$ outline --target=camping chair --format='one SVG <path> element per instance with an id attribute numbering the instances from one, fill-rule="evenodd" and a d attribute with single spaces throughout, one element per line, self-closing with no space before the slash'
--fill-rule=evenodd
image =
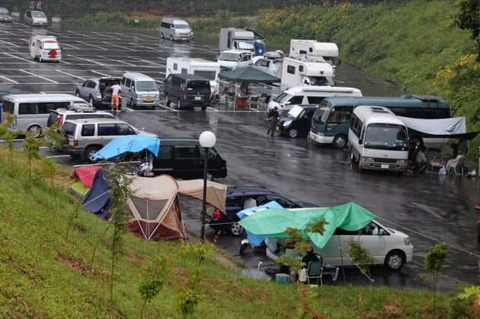
<path id="1" fill-rule="evenodd" d="M 248 99 L 248 104 L 250 109 L 254 108 L 256 109 L 258 108 L 259 100 L 259 95 L 250 95 Z"/>
<path id="2" fill-rule="evenodd" d="M 316 284 L 320 283 L 320 285 L 323 285 L 322 277 L 323 275 L 323 263 L 320 259 L 319 261 L 311 261 L 308 263 L 307 270 L 307 284 Z"/>
<path id="3" fill-rule="evenodd" d="M 454 161 L 451 162 L 450 165 L 446 165 L 448 166 L 448 174 L 452 169 L 456 176 L 463 175 L 464 173 L 464 156 L 458 156 L 458 158 Z"/>

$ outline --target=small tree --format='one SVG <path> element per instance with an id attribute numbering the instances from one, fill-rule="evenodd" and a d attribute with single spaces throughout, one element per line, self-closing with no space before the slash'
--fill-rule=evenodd
<path id="1" fill-rule="evenodd" d="M 0 136 L 5 140 L 9 154 L 9 161 L 8 159 L 9 164 L 10 172 L 13 172 L 14 159 L 13 154 L 14 148 L 15 150 L 14 139 L 17 138 L 19 134 L 20 136 L 20 131 L 18 130 L 13 132 L 9 132 L 8 129 L 10 126 L 12 122 L 13 124 L 14 119 L 13 115 L 9 114 L 8 113 L 5 120 L 0 126 Z"/>
<path id="2" fill-rule="evenodd" d="M 65 143 L 66 139 L 65 135 L 61 134 L 59 128 L 59 123 L 55 122 L 48 130 L 46 134 L 46 136 L 47 146 L 52 150 L 56 150 L 54 151 L 60 150 Z"/>
<path id="3" fill-rule="evenodd" d="M 142 309 L 141 308 L 140 318 L 144 318 L 144 311 L 147 303 L 153 300 L 154 297 L 158 295 L 161 289 L 162 289 L 170 271 L 170 268 L 165 257 L 157 257 L 148 265 L 144 274 L 144 279 L 139 289 L 141 295 L 143 300 Z"/>
<path id="4" fill-rule="evenodd" d="M 374 258 L 371 255 L 368 250 L 363 247 L 360 243 L 353 241 L 349 241 L 349 248 L 346 253 L 349 255 L 355 265 L 358 267 L 362 274 L 366 276 L 369 280 L 371 285 L 375 281 L 371 277 L 370 268 L 375 262 Z"/>
<path id="5" fill-rule="evenodd" d="M 32 184 L 32 165 L 34 160 L 40 158 L 39 153 L 40 147 L 43 143 L 45 141 L 41 138 L 36 138 L 33 133 L 29 132 L 27 132 L 24 139 L 23 146 L 27 156 L 28 172 L 28 185 L 31 186 Z"/>
<path id="6" fill-rule="evenodd" d="M 433 281 L 434 285 L 433 296 L 433 308 L 435 309 L 436 294 L 437 286 L 440 276 L 441 269 L 445 260 L 447 256 L 447 248 L 448 248 L 446 243 L 438 243 L 432 246 L 431 246 L 425 258 L 424 262 L 424 266 L 426 270 L 433 273 Z"/>
<path id="7" fill-rule="evenodd" d="M 54 198 L 54 208 L 53 219 L 55 219 L 57 211 L 58 211 L 58 201 L 57 190 L 54 179 L 57 170 L 56 169 L 57 167 L 55 162 L 49 159 L 42 159 L 40 163 L 41 163 L 41 169 L 40 174 L 49 180 L 53 192 Z"/>

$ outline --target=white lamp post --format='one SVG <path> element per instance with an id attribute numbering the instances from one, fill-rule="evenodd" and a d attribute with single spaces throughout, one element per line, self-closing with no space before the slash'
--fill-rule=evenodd
<path id="1" fill-rule="evenodd" d="M 203 199 L 201 217 L 201 240 L 204 241 L 205 239 L 206 212 L 206 203 L 207 187 L 208 159 L 208 155 L 209 149 L 215 145 L 216 141 L 216 137 L 214 133 L 210 131 L 205 131 L 200 134 L 199 138 L 199 142 L 201 147 L 205 148 L 204 153 L 204 166 L 203 177 L 204 181 L 203 186 Z"/>

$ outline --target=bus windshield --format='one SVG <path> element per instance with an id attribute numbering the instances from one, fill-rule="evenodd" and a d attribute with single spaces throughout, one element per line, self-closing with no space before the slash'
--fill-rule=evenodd
<path id="1" fill-rule="evenodd" d="M 382 124 L 370 124 L 366 129 L 364 141 L 364 147 L 372 149 L 399 150 L 405 150 L 408 144 L 407 137 L 407 132 L 405 127 L 400 125 L 392 124 Z"/>
<path id="2" fill-rule="evenodd" d="M 277 103 L 281 104 L 286 101 L 290 99 L 293 96 L 287 93 L 283 92 L 274 98 L 273 101 L 277 102 Z"/>

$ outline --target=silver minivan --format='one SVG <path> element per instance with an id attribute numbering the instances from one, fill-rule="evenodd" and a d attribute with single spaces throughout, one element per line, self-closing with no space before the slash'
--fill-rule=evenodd
<path id="1" fill-rule="evenodd" d="M 124 104 L 133 108 L 139 106 L 151 106 L 154 110 L 160 101 L 159 98 L 160 93 L 157 84 L 154 79 L 144 74 L 135 72 L 127 72 L 123 74 L 121 85 L 121 89 L 122 107 Z"/>
<path id="2" fill-rule="evenodd" d="M 191 28 L 189 24 L 184 20 L 176 18 L 163 18 L 160 25 L 160 35 L 161 39 L 169 39 L 173 41 L 183 40 L 190 41 L 194 39 L 193 33 Z"/>

